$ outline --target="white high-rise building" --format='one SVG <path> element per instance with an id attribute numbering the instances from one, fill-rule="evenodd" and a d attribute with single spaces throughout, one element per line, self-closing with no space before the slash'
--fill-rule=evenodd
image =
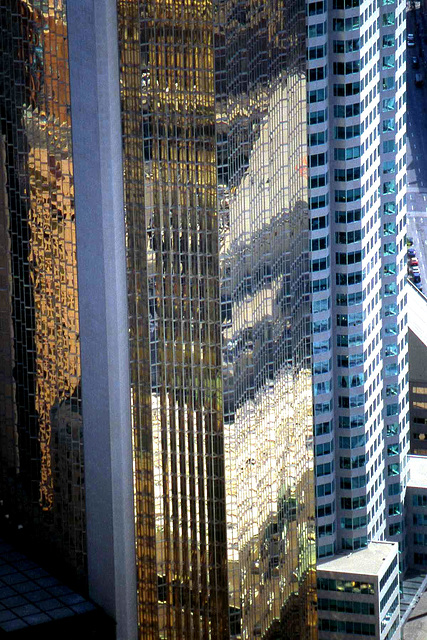
<path id="1" fill-rule="evenodd" d="M 399 542 L 401 569 L 405 569 L 403 502 L 407 480 L 407 455 L 409 450 L 407 336 L 405 302 L 406 249 L 405 242 L 406 214 L 406 1 L 400 0 L 314 0 L 307 3 L 308 47 L 308 168 L 310 192 L 313 305 L 313 348 L 318 558 L 330 556 L 342 550 L 364 548 L 370 540 L 390 540 Z"/>

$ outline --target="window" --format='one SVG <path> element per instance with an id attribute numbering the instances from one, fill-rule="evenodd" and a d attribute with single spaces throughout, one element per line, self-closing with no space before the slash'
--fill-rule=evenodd
<path id="1" fill-rule="evenodd" d="M 354 209 L 356 210 L 340 211 L 335 211 L 335 220 L 337 223 L 348 224 L 356 221 L 360 221 L 362 216 L 361 215 L 361 209 Z"/>
<path id="2" fill-rule="evenodd" d="M 352 124 L 347 127 L 334 127 L 334 136 L 335 140 L 348 140 L 355 137 L 360 136 L 360 124 Z"/>
<path id="3" fill-rule="evenodd" d="M 312 326 L 313 333 L 320 333 L 329 330 L 331 325 L 330 318 L 326 318 L 328 319 L 316 320 L 318 321 L 313 321 Z"/>
<path id="4" fill-rule="evenodd" d="M 331 369 L 330 360 L 325 360 L 327 361 L 324 361 L 313 363 L 313 375 L 319 375 L 324 373 L 328 373 Z"/>
<path id="5" fill-rule="evenodd" d="M 327 52 L 327 48 L 326 44 L 314 47 L 310 47 L 308 50 L 308 60 L 319 59 L 325 57 Z"/>
<path id="6" fill-rule="evenodd" d="M 311 82 L 322 80 L 326 78 L 327 76 L 327 67 L 323 66 L 322 67 L 318 67 L 314 68 L 308 70 L 308 77 Z"/>
<path id="7" fill-rule="evenodd" d="M 383 152 L 386 153 L 394 153 L 395 151 L 395 145 L 394 140 L 387 140 L 383 142 Z"/>
<path id="8" fill-rule="evenodd" d="M 389 416 L 398 415 L 399 413 L 399 405 L 397 404 L 389 404 L 391 405 L 387 405 L 386 415 Z"/>
<path id="9" fill-rule="evenodd" d="M 337 346 L 340 347 L 359 346 L 363 344 L 363 334 L 359 334 L 345 335 L 337 334 Z"/>
<path id="10" fill-rule="evenodd" d="M 356 167 L 345 170 L 346 169 L 335 169 L 334 176 L 335 181 L 349 182 L 355 180 L 359 180 L 361 175 L 361 167 Z"/>
<path id="11" fill-rule="evenodd" d="M 362 453 L 362 455 L 350 457 L 339 457 L 340 465 L 340 469 L 345 469 L 349 470 L 350 469 L 363 468 L 366 463 L 366 455 Z"/>
<path id="12" fill-rule="evenodd" d="M 334 53 L 349 53 L 360 50 L 360 40 L 358 37 L 357 39 L 345 40 L 333 40 L 333 49 Z"/>
<path id="13" fill-rule="evenodd" d="M 323 422 L 316 425 L 315 426 L 315 435 L 318 436 L 326 434 L 331 432 L 332 426 L 330 421 L 326 421 L 328 422 Z"/>
<path id="14" fill-rule="evenodd" d="M 328 393 L 331 391 L 331 381 L 323 381 L 325 382 L 314 383 L 313 388 L 314 396 L 316 396 Z"/>
<path id="15" fill-rule="evenodd" d="M 333 0 L 333 9 L 338 10 L 351 9 L 349 8 L 358 7 L 360 4 L 360 0 Z"/>
<path id="16" fill-rule="evenodd" d="M 391 98 L 387 98 L 383 99 L 382 104 L 382 112 L 394 110 L 395 106 L 395 98 L 393 97 L 389 97 Z"/>
<path id="17" fill-rule="evenodd" d="M 386 55 L 388 56 L 383 56 L 382 63 L 382 68 L 385 69 L 389 69 L 394 68 L 395 61 L 394 56 L 395 55 Z"/>
<path id="18" fill-rule="evenodd" d="M 356 189 L 342 190 L 335 190 L 335 202 L 341 203 L 352 202 L 360 200 L 361 196 L 361 188 L 354 188 Z"/>
<path id="19" fill-rule="evenodd" d="M 394 77 L 392 76 L 387 76 L 389 77 L 384 77 L 382 81 L 383 83 L 383 90 L 390 90 L 394 89 L 395 84 L 394 81 Z"/>
<path id="20" fill-rule="evenodd" d="M 327 23 L 325 22 L 320 22 L 322 23 L 317 23 L 313 25 L 309 25 L 307 30 L 308 36 L 309 38 L 318 37 L 324 35 L 326 32 L 326 27 Z"/>
<path id="21" fill-rule="evenodd" d="M 326 340 L 320 341 L 313 341 L 313 354 L 319 354 L 324 353 L 330 350 L 331 346 L 330 341 L 330 339 Z"/>
<path id="22" fill-rule="evenodd" d="M 362 233 L 360 229 L 359 230 L 344 232 L 336 232 L 335 236 L 335 240 L 337 244 L 351 244 L 356 242 L 360 242 L 362 239 Z M 352 171 L 351 169 L 346 171 Z"/>
<path id="23" fill-rule="evenodd" d="M 341 508 L 345 510 L 356 510 L 362 508 L 366 506 L 366 498 L 367 497 L 363 496 L 362 497 L 352 498 L 341 498 Z"/>
<path id="24" fill-rule="evenodd" d="M 396 254 L 396 243 L 392 242 L 390 243 L 385 243 L 383 247 L 383 255 L 385 256 L 392 255 Z"/>
<path id="25" fill-rule="evenodd" d="M 320 88 L 322 89 L 318 89 L 310 91 L 309 90 L 308 97 L 308 101 L 310 104 L 326 100 L 327 98 L 327 88 Z"/>
<path id="26" fill-rule="evenodd" d="M 314 176 L 310 178 L 310 188 L 313 189 L 322 187 L 326 186 L 326 185 L 328 181 L 328 175 L 327 173 L 325 174 L 321 174 Z"/>
<path id="27" fill-rule="evenodd" d="M 322 497 L 326 496 L 331 495 L 334 490 L 334 482 L 330 483 L 321 484 L 316 486 L 316 493 L 317 497 Z"/>
<path id="28" fill-rule="evenodd" d="M 317 1 L 319 2 L 312 2 L 308 4 L 308 15 L 310 16 L 315 15 L 319 15 L 325 12 L 326 10 L 326 2 L 322 1 Z"/>
<path id="29" fill-rule="evenodd" d="M 334 105 L 334 117 L 346 118 L 355 116 L 360 115 L 360 102 L 347 105 Z"/>
<path id="30" fill-rule="evenodd" d="M 390 160 L 391 161 L 387 161 L 383 162 L 383 174 L 395 173 L 395 166 L 394 161 Z"/>
<path id="31" fill-rule="evenodd" d="M 358 284 L 362 282 L 364 275 L 364 271 L 357 271 L 349 273 L 336 273 L 336 284 L 339 285 L 344 286 Z"/>
<path id="32" fill-rule="evenodd" d="M 400 515 L 401 515 L 402 511 L 402 507 L 401 503 L 394 503 L 390 505 L 389 506 L 389 516 Z"/>
<path id="33" fill-rule="evenodd" d="M 313 210 L 327 206 L 329 202 L 329 198 L 328 194 L 322 194 L 322 195 L 310 197 L 309 200 L 309 206 L 310 210 Z"/>
<path id="34" fill-rule="evenodd" d="M 365 316 L 365 312 L 363 311 L 347 314 L 337 314 L 337 326 L 357 326 L 363 323 Z"/>
<path id="35" fill-rule="evenodd" d="M 354 61 L 346 62 L 333 62 L 333 71 L 334 75 L 348 75 L 360 72 L 360 63 L 359 59 Z"/>
<path id="36" fill-rule="evenodd" d="M 360 81 L 343 84 L 338 83 L 333 85 L 333 95 L 337 97 L 344 97 L 349 96 L 356 95 L 360 93 L 360 82 Z"/>
<path id="37" fill-rule="evenodd" d="M 364 487 L 366 486 L 366 475 L 361 475 L 363 476 L 358 476 L 349 478 L 343 477 L 345 478 L 340 478 L 340 488 L 344 490 L 352 490 Z"/>
<path id="38" fill-rule="evenodd" d="M 347 416 L 339 416 L 339 428 L 351 428 L 349 429 L 364 427 L 364 415 L 356 415 L 351 417 Z M 352 443 L 355 444 L 356 440 Z M 358 436 L 355 437 L 358 438 Z"/>
<path id="39" fill-rule="evenodd" d="M 394 12 L 390 12 L 388 13 L 384 13 L 382 16 L 382 22 L 383 26 L 389 26 L 394 25 L 395 21 L 395 16 Z"/>
<path id="40" fill-rule="evenodd" d="M 316 477 L 321 477 L 325 475 L 328 475 L 332 473 L 334 469 L 334 465 L 333 460 L 332 462 L 328 462 L 323 464 L 316 465 Z"/>
<path id="41" fill-rule="evenodd" d="M 399 463 L 394 463 L 389 465 L 388 466 L 388 474 L 389 478 L 390 476 L 399 475 L 400 470 L 400 466 Z"/>
<path id="42" fill-rule="evenodd" d="M 394 215 L 396 212 L 396 207 L 395 203 L 389 202 L 390 203 L 385 203 L 383 206 L 383 213 L 386 215 Z"/>
<path id="43" fill-rule="evenodd" d="M 397 522 L 389 525 L 389 534 L 390 536 L 397 535 L 402 533 L 402 526 L 401 522 Z"/>
<path id="44" fill-rule="evenodd" d="M 389 119 L 384 119 L 382 125 L 383 123 L 383 132 L 390 132 L 394 131 L 395 127 L 395 123 L 394 118 L 387 118 Z"/>
<path id="45" fill-rule="evenodd" d="M 319 313 L 328 310 L 330 307 L 330 298 L 324 298 L 322 299 L 313 301 L 312 306 L 312 310 L 313 314 Z"/>
<path id="46" fill-rule="evenodd" d="M 309 114 L 309 121 L 310 125 L 318 124 L 326 122 L 327 118 L 327 110 L 325 109 L 323 110 L 317 111 L 310 113 Z"/>
<path id="47" fill-rule="evenodd" d="M 395 39 L 393 34 L 387 34 L 383 36 L 382 45 L 383 48 L 392 47 L 395 45 Z"/>
<path id="48" fill-rule="evenodd" d="M 328 157 L 328 156 L 327 152 L 317 154 L 313 154 L 309 156 L 309 166 L 313 168 L 316 167 L 325 165 L 327 161 Z"/>
<path id="49" fill-rule="evenodd" d="M 362 261 L 362 256 L 363 252 L 359 250 L 360 251 L 356 251 L 345 253 L 336 253 L 336 264 L 346 265 L 357 264 Z"/>
<path id="50" fill-rule="evenodd" d="M 310 227 L 312 231 L 317 230 L 325 228 L 329 223 L 329 217 L 327 214 L 326 216 L 316 217 L 311 219 L 310 223 Z"/>
<path id="51" fill-rule="evenodd" d="M 315 146 L 321 144 L 323 144 L 327 142 L 327 131 L 319 131 L 321 132 L 316 132 L 309 135 L 308 138 L 308 145 L 311 146 Z"/>
<path id="52" fill-rule="evenodd" d="M 340 293 L 336 294 L 336 302 L 338 306 L 353 306 L 362 303 L 364 298 L 364 292 L 357 292 L 349 294 Z"/>
<path id="53" fill-rule="evenodd" d="M 354 16 L 346 19 L 340 18 L 333 18 L 333 31 L 339 32 L 342 31 L 350 31 L 359 29 L 361 20 L 359 16 Z"/>
<path id="54" fill-rule="evenodd" d="M 324 455 L 330 454 L 333 450 L 333 442 L 326 442 L 328 443 L 323 443 L 316 445 L 316 456 L 318 457 Z"/>

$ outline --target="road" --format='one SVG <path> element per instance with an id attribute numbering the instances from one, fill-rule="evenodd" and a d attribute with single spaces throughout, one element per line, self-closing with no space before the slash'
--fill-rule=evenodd
<path id="1" fill-rule="evenodd" d="M 427 16 L 421 13 L 421 9 L 407 11 L 407 32 L 415 35 L 416 46 L 407 49 L 407 175 L 408 193 L 407 200 L 408 222 L 408 236 L 414 240 L 414 248 L 419 259 L 422 283 L 427 290 L 427 115 L 427 44 L 422 41 L 422 34 L 427 34 Z M 422 72 L 425 82 L 423 87 L 415 87 L 415 74 Z M 420 69 L 413 69 L 412 58 L 416 54 L 420 61 Z"/>

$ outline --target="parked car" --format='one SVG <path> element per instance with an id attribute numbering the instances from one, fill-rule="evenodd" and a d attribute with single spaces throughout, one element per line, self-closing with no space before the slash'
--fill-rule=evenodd
<path id="1" fill-rule="evenodd" d="M 418 69 L 420 65 L 419 60 L 420 59 L 416 56 L 413 56 L 411 60 L 412 60 L 412 66 L 414 69 Z"/>
<path id="2" fill-rule="evenodd" d="M 409 264 L 411 267 L 418 266 L 419 266 L 419 263 L 417 258 L 415 257 L 411 258 L 410 257 Z"/>
<path id="3" fill-rule="evenodd" d="M 407 237 L 406 240 L 406 245 L 409 247 L 411 247 L 414 243 L 412 238 L 411 237 Z"/>
<path id="4" fill-rule="evenodd" d="M 419 87 L 423 86 L 424 82 L 424 79 L 421 73 L 417 73 L 416 75 L 415 73 L 415 84 L 418 88 Z"/>
<path id="5" fill-rule="evenodd" d="M 411 272 L 413 276 L 420 275 L 420 270 L 418 266 L 413 266 L 415 267 L 410 267 L 410 274 Z"/>
<path id="6" fill-rule="evenodd" d="M 408 258 L 412 258 L 416 256 L 416 253 L 414 248 L 413 247 L 409 247 L 407 251 L 407 254 Z"/>
<path id="7" fill-rule="evenodd" d="M 407 45 L 409 48 L 414 47 L 415 47 L 415 41 L 414 34 L 410 33 L 408 33 L 407 36 Z"/>
<path id="8" fill-rule="evenodd" d="M 421 277 L 419 273 L 413 275 L 413 283 L 416 285 L 421 282 Z"/>

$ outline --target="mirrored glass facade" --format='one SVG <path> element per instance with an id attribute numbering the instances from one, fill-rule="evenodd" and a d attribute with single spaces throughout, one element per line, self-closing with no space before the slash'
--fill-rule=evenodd
<path id="1" fill-rule="evenodd" d="M 174 2 L 152 0 L 144 3 L 118 2 L 123 131 L 125 207 L 126 220 L 131 354 L 131 399 L 134 436 L 135 492 L 140 634 L 144 638 L 228 638 L 228 622 L 223 425 L 221 383 L 221 349 L 217 211 L 216 206 L 216 154 L 215 133 L 213 7 L 209 0 Z"/>
<path id="2" fill-rule="evenodd" d="M 85 573 L 84 515 L 80 391 L 80 367 L 75 229 L 66 13 L 65 1 L 57 0 L 30 1 L 17 0 L 0 2 L 0 120 L 1 124 L 0 153 L 1 162 L 0 177 L 1 309 L 0 338 L 2 361 L 0 387 L 2 398 L 2 423 L 0 444 L 1 490 L 3 505 L 11 515 L 12 526 L 34 533 L 40 541 L 47 537 L 52 551 L 60 551 L 62 557 L 80 576 Z"/>
<path id="3" fill-rule="evenodd" d="M 116 0 L 120 79 L 121 137 L 123 180 L 130 360 L 130 392 L 139 638 L 143 639 L 212 640 L 269 638 L 316 639 L 315 562 L 308 223 L 306 180 L 306 105 L 304 4 L 299 0 Z M 2 500 L 13 505 L 15 523 L 44 532 L 78 575 L 86 576 L 84 489 L 77 269 L 66 0 L 0 0 L 1 17 L 0 104 L 0 348 L 5 364 L 0 377 L 1 420 L 0 441 Z M 74 136 L 76 193 L 82 160 Z M 83 116 L 74 109 L 74 135 Z M 81 292 L 82 326 L 86 306 Z"/>
<path id="4" fill-rule="evenodd" d="M 285 637 L 302 638 L 317 638 L 314 610 L 314 510 L 308 236 L 308 220 L 306 182 L 306 154 L 305 7 L 301 2 L 238 2 L 227 0 L 218 3 L 216 78 L 217 84 L 218 182 L 225 436 L 226 454 L 227 522 L 232 637 L 249 639 Z"/>

